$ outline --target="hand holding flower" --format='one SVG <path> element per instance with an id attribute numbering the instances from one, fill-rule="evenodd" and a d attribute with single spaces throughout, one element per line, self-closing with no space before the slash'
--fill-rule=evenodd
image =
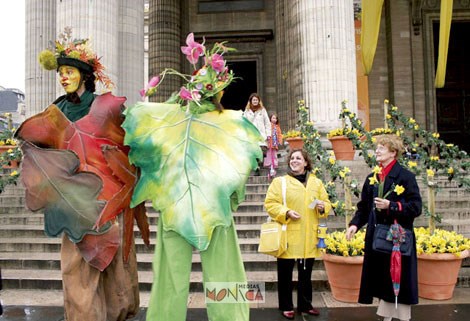
<path id="1" fill-rule="evenodd" d="M 369 178 L 369 185 L 378 185 L 378 197 L 374 198 L 374 204 L 375 208 L 379 211 L 383 209 L 388 209 L 390 205 L 390 201 L 386 199 L 392 192 L 397 193 L 395 194 L 400 195 L 406 190 L 403 186 L 393 183 L 390 189 L 384 194 L 384 181 L 378 179 L 377 174 L 380 178 L 381 171 L 381 167 L 375 166 L 372 171 L 374 175 Z"/>
<path id="2" fill-rule="evenodd" d="M 375 208 L 379 209 L 380 210 L 384 209 L 388 209 L 390 205 L 390 201 L 384 198 L 382 198 L 376 197 L 375 199 L 374 197 L 374 202 Z"/>

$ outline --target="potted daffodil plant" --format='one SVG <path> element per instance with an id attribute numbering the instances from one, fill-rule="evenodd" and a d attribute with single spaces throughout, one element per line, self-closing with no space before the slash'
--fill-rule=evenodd
<path id="1" fill-rule="evenodd" d="M 288 130 L 284 135 L 283 133 L 283 138 L 286 140 L 289 145 L 290 150 L 298 149 L 302 149 L 304 144 L 304 143 L 301 132 L 300 131 L 295 129 L 290 129 L 292 130 Z"/>
<path id="2" fill-rule="evenodd" d="M 348 126 L 346 121 L 348 117 L 342 117 L 342 115 L 346 114 L 354 116 L 354 113 L 352 113 L 346 108 L 347 101 L 343 101 L 342 104 L 341 111 L 339 116 L 341 120 L 342 124 L 342 128 L 336 128 L 331 130 L 327 133 L 327 137 L 331 144 L 335 156 L 337 160 L 353 160 L 355 155 L 355 149 L 353 145 L 353 140 L 360 138 L 360 133 L 355 129 Z"/>

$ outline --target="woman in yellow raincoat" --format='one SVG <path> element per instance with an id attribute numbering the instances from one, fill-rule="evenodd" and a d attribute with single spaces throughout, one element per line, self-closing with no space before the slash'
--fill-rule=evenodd
<path id="1" fill-rule="evenodd" d="M 265 201 L 265 207 L 271 218 L 281 223 L 287 223 L 287 249 L 277 260 L 278 292 L 279 308 L 286 319 L 294 319 L 295 315 L 292 296 L 293 286 L 292 274 L 296 262 L 298 270 L 297 303 L 297 309 L 299 313 L 306 313 L 312 315 L 318 315 L 319 311 L 312 306 L 312 290 L 311 275 L 314 259 L 320 256 L 321 252 L 317 245 L 318 241 L 317 234 L 320 218 L 326 218 L 332 207 L 323 184 L 311 171 L 311 162 L 305 150 L 293 150 L 288 157 L 288 175 L 275 178 L 269 187 Z M 283 202 L 282 183 L 283 178 L 286 183 L 286 203 Z"/>

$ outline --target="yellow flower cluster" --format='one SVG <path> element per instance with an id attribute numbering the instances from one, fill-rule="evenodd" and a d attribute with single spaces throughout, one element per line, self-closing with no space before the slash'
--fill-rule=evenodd
<path id="1" fill-rule="evenodd" d="M 350 172 L 351 174 L 351 170 L 347 167 L 344 167 L 339 173 L 339 174 L 341 178 L 345 178 Z"/>
<path id="2" fill-rule="evenodd" d="M 9 145 L 14 146 L 18 145 L 17 144 L 16 140 L 12 139 L 6 139 L 4 140 L 0 140 L 0 146 Z"/>
<path id="3" fill-rule="evenodd" d="M 284 139 L 297 137 L 301 137 L 301 132 L 297 130 L 291 130 L 287 131 L 287 133 L 283 134 L 283 137 Z"/>
<path id="4" fill-rule="evenodd" d="M 338 136 L 342 136 L 352 134 L 358 137 L 362 135 L 361 134 L 357 129 L 343 128 L 337 128 L 332 130 L 327 134 L 327 138 L 335 137 Z"/>
<path id="5" fill-rule="evenodd" d="M 372 130 L 371 129 L 370 134 L 373 136 L 381 135 L 386 134 L 397 134 L 396 131 L 393 130 L 389 128 L 376 128 Z M 388 113 L 387 116 L 389 116 Z"/>
<path id="6" fill-rule="evenodd" d="M 329 234 L 325 240 L 326 247 L 325 251 L 329 254 L 337 255 L 342 256 L 359 256 L 364 255 L 364 244 L 365 232 L 359 231 L 356 233 L 351 241 L 346 241 L 345 231 L 336 231 Z"/>
<path id="7" fill-rule="evenodd" d="M 417 254 L 421 254 L 444 253 L 452 253 L 458 256 L 462 251 L 470 249 L 470 239 L 464 237 L 464 236 L 453 231 L 448 231 L 440 229 L 435 229 L 434 234 L 431 235 L 428 228 L 421 227 L 414 229 L 416 236 Z"/>

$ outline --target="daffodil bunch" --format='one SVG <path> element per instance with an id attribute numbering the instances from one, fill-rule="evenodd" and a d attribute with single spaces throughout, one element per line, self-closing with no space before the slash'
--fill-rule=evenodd
<path id="1" fill-rule="evenodd" d="M 288 138 L 297 138 L 301 137 L 301 133 L 300 131 L 291 129 L 292 130 L 288 130 L 284 135 L 283 133 L 283 138 L 287 139 Z"/>
<path id="2" fill-rule="evenodd" d="M 376 176 L 380 177 L 382 168 L 378 166 L 374 166 L 373 171 L 372 169 L 373 176 L 369 177 L 369 184 L 372 185 L 378 185 L 378 197 L 381 198 L 385 199 L 393 192 L 397 194 L 397 195 L 401 195 L 405 190 L 403 186 L 395 184 L 392 184 L 391 188 L 384 195 L 384 181 L 382 181 Z"/>
<path id="3" fill-rule="evenodd" d="M 401 137 L 402 131 L 398 130 L 398 131 L 393 130 L 389 128 L 376 128 L 372 130 L 371 129 L 370 134 L 373 136 L 375 136 L 387 134 L 395 134 Z"/>
<path id="4" fill-rule="evenodd" d="M 343 256 L 360 256 L 364 255 L 364 244 L 365 232 L 361 230 L 356 233 L 351 241 L 346 240 L 345 231 L 336 231 L 329 234 L 325 240 L 326 247 L 324 251 L 328 254 Z"/>
<path id="5" fill-rule="evenodd" d="M 348 137 L 352 135 L 356 137 L 358 137 L 360 136 L 360 132 L 356 129 L 346 128 L 335 128 L 337 129 L 330 130 L 327 134 L 327 138 L 330 138 L 338 136 L 346 136 Z"/>
<path id="6" fill-rule="evenodd" d="M 457 233 L 454 231 L 448 231 L 440 229 L 435 229 L 433 235 L 428 228 L 421 227 L 414 229 L 416 236 L 417 254 L 447 253 L 451 253 L 459 256 L 461 252 L 466 250 L 470 250 L 470 240 L 462 235 Z"/>

